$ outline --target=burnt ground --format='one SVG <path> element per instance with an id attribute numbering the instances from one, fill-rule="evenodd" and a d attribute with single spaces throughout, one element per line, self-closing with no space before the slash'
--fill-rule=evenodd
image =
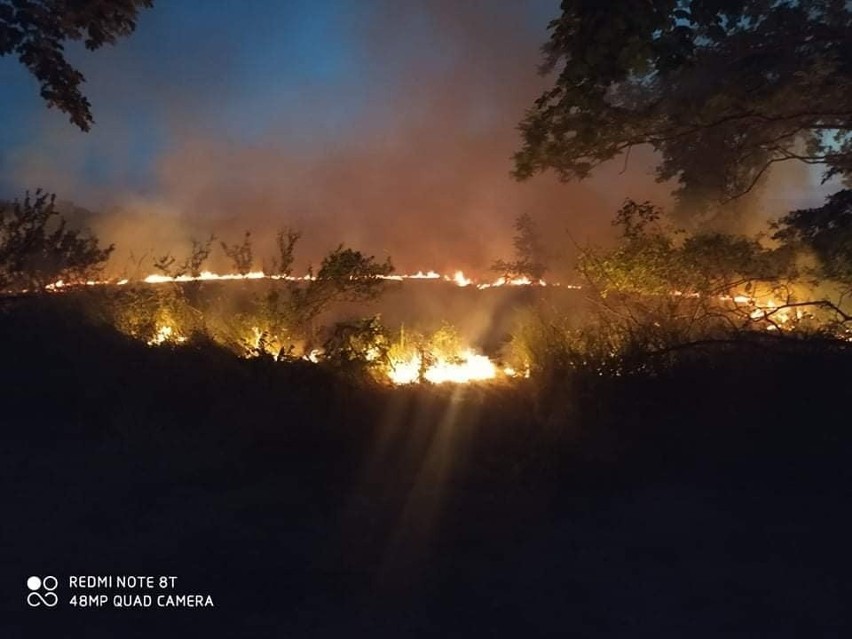
<path id="1" fill-rule="evenodd" d="M 67 315 L 5 313 L 0 316 L 3 521 L 0 558 L 3 592 L 1 637 L 566 636 L 849 637 L 850 435 L 849 404 L 850 357 L 811 349 L 781 353 L 732 350 L 655 377 L 606 379 L 582 376 L 547 387 L 532 385 L 382 390 L 342 380 L 316 367 L 239 360 L 209 344 L 153 349 Z M 68 575 L 177 575 L 179 592 L 211 594 L 215 609 L 78 610 L 68 605 Z M 36 611 L 25 604 L 28 575 L 58 575 L 60 607 Z"/>

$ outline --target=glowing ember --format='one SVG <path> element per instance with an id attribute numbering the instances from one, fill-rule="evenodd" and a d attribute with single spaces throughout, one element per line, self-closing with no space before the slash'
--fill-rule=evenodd
<path id="1" fill-rule="evenodd" d="M 159 346 L 165 343 L 182 343 L 186 341 L 185 337 L 177 335 L 172 327 L 168 325 L 161 325 L 157 330 L 154 336 L 147 343 L 152 346 Z"/>
<path id="2" fill-rule="evenodd" d="M 758 301 L 757 299 L 743 295 L 738 295 L 733 297 L 733 301 L 738 304 L 746 304 L 754 309 L 749 313 L 749 317 L 754 320 L 766 320 L 771 323 L 765 329 L 771 331 L 778 330 L 781 325 L 787 324 L 794 320 L 803 320 L 804 314 L 801 309 L 795 309 L 785 308 L 785 303 L 780 303 L 773 299 L 767 299 L 763 301 Z"/>
<path id="3" fill-rule="evenodd" d="M 777 305 L 773 300 L 769 300 L 764 304 L 755 308 L 756 309 L 749 314 L 752 319 L 763 319 L 768 317 L 777 310 Z M 785 312 L 783 315 L 779 315 L 777 320 L 783 322 L 790 318 L 788 318 Z"/>
<path id="4" fill-rule="evenodd" d="M 437 357 L 425 367 L 420 355 L 416 354 L 403 361 L 393 362 L 388 374 L 392 382 L 397 385 L 410 384 L 423 380 L 438 384 L 447 382 L 456 383 L 465 383 L 493 379 L 497 376 L 498 370 L 494 363 L 485 355 L 479 354 L 470 349 L 465 349 L 456 357 L 449 358 Z"/>

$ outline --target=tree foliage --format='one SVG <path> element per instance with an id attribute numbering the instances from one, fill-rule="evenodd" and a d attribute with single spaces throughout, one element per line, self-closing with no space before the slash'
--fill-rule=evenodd
<path id="1" fill-rule="evenodd" d="M 279 282 L 259 299 L 252 314 L 263 327 L 261 331 L 267 343 L 286 353 L 295 342 L 300 341 L 304 344 L 314 344 L 319 337 L 318 318 L 336 302 L 368 302 L 376 299 L 382 292 L 386 282 L 385 277 L 393 272 L 394 268 L 389 259 L 384 262 L 378 262 L 372 257 L 341 245 L 324 257 L 317 273 L 310 273 L 307 281 L 284 280 Z M 276 258 L 285 260 L 281 264 L 291 264 L 295 246 L 300 234 L 281 232 L 279 249 L 284 248 L 284 254 Z"/>
<path id="2" fill-rule="evenodd" d="M 671 227 L 660 208 L 646 202 L 641 204 L 627 200 L 613 222 L 622 230 L 620 241 L 612 248 L 589 247 L 581 250 L 578 265 L 592 314 L 584 326 L 574 329 L 558 321 L 533 322 L 525 335 L 537 354 L 548 348 L 559 354 L 558 358 L 574 365 L 590 365 L 611 371 L 646 370 L 670 353 L 687 348 L 767 339 L 817 337 L 836 345 L 845 341 L 851 317 L 842 307 L 842 298 L 832 300 L 800 275 L 797 244 L 785 243 L 773 247 L 765 246 L 759 238 L 707 232 L 689 234 Z"/>
<path id="3" fill-rule="evenodd" d="M 180 264 L 170 252 L 154 260 L 153 265 L 155 269 L 161 272 L 164 276 L 176 278 L 186 276 L 197 278 L 201 275 L 203 265 L 209 258 L 215 236 L 211 234 L 206 241 L 201 241 L 191 237 L 191 244 L 190 253 Z"/>
<path id="4" fill-rule="evenodd" d="M 84 131 L 88 131 L 93 123 L 90 103 L 79 89 L 86 78 L 66 60 L 65 42 L 82 40 L 87 49 L 96 50 L 134 32 L 139 10 L 153 6 L 153 0 L 0 0 L 0 56 L 15 55 L 40 83 L 42 97 L 49 107 L 56 107 L 69 115 L 70 121 Z"/>
<path id="5" fill-rule="evenodd" d="M 276 232 L 276 254 L 272 260 L 272 274 L 287 277 L 291 276 L 295 257 L 294 253 L 296 244 L 301 237 L 301 232 L 291 228 L 286 227 Z"/>
<path id="6" fill-rule="evenodd" d="M 830 196 L 824 205 L 819 207 L 792 211 L 781 219 L 776 225 L 775 238 L 789 244 L 805 248 L 813 252 L 819 261 L 818 275 L 852 284 L 852 190 L 842 190 Z"/>
<path id="7" fill-rule="evenodd" d="M 377 262 L 375 258 L 346 247 L 341 244 L 323 259 L 320 268 L 308 289 L 323 293 L 328 292 L 343 301 L 365 301 L 375 299 L 380 293 L 384 285 L 384 278 L 392 273 L 394 269 L 389 258 L 382 262 Z"/>
<path id="8" fill-rule="evenodd" d="M 673 226 L 662 209 L 648 202 L 639 203 L 627 200 L 613 220 L 621 235 L 613 247 L 580 247 L 577 267 L 588 302 L 586 312 L 568 314 L 547 305 L 530 308 L 518 318 L 508 353 L 510 363 L 545 379 L 561 377 L 569 370 L 589 370 L 608 377 L 632 374 L 657 374 L 684 358 L 702 358 L 720 349 L 754 348 L 756 354 L 769 347 L 848 349 L 852 317 L 843 293 L 803 275 L 800 252 L 809 243 L 793 231 L 798 220 L 808 232 L 818 226 L 810 218 L 811 211 L 795 212 L 778 227 L 790 233 L 770 244 L 761 238 L 711 232 L 688 233 Z"/>
<path id="9" fill-rule="evenodd" d="M 541 280 L 547 271 L 546 256 L 538 230 L 532 218 L 527 212 L 516 218 L 514 225 L 516 233 L 513 239 L 515 254 L 514 261 L 498 260 L 493 263 L 491 270 L 496 271 L 508 279 L 519 277 L 527 277 L 535 281 Z"/>
<path id="10" fill-rule="evenodd" d="M 327 337 L 323 344 L 323 362 L 345 374 L 358 377 L 371 376 L 377 378 L 388 365 L 388 353 L 391 345 L 388 332 L 377 316 L 367 318 L 338 322 L 330 329 Z"/>
<path id="11" fill-rule="evenodd" d="M 766 248 L 755 238 L 712 232 L 689 234 L 674 228 L 666 222 L 662 210 L 649 202 L 639 203 L 628 200 L 617 213 L 614 223 L 621 231 L 621 239 L 613 249 L 588 248 L 580 252 L 579 268 L 588 284 L 602 296 L 626 293 L 667 298 L 707 298 L 713 303 L 720 295 L 729 297 L 739 292 L 747 292 L 759 282 L 785 282 L 797 276 L 793 255 L 787 247 Z"/>
<path id="12" fill-rule="evenodd" d="M 251 272 L 253 264 L 253 251 L 251 237 L 251 233 L 246 231 L 242 242 L 238 244 L 229 245 L 224 242 L 219 242 L 223 251 L 230 259 L 237 273 L 244 276 Z"/>
<path id="13" fill-rule="evenodd" d="M 614 224 L 621 229 L 621 241 L 611 250 L 590 249 L 582 252 L 579 262 L 581 270 L 601 284 L 596 288 L 603 292 L 612 291 L 670 295 L 675 290 L 684 295 L 725 295 L 756 281 L 778 281 L 796 277 L 795 261 L 787 247 L 766 248 L 756 238 L 711 232 L 689 234 L 674 228 L 666 222 L 662 210 L 647 202 L 640 204 L 628 199 L 617 214 Z"/>
<path id="14" fill-rule="evenodd" d="M 615 3 L 586 0 L 562 0 L 562 15 L 550 23 L 550 39 L 544 47 L 543 73 L 556 73 L 554 85 L 543 93 L 520 124 L 524 146 L 515 156 L 515 175 L 522 179 L 551 168 L 564 179 L 585 179 L 595 167 L 639 145 L 651 145 L 659 154 L 658 179 L 679 181 L 679 195 L 730 199 L 749 191 L 773 164 L 794 159 L 824 166 L 824 177 L 852 177 L 852 5 L 844 0 L 659 0 Z"/>
<path id="15" fill-rule="evenodd" d="M 39 190 L 32 195 L 28 192 L 22 201 L 17 200 L 10 204 L 0 204 L 0 289 L 43 289 L 46 285 L 59 281 L 84 281 L 93 277 L 102 269 L 114 247 L 100 248 L 97 238 L 84 231 L 69 228 L 66 219 L 55 209 L 55 197 Z"/>
<path id="16" fill-rule="evenodd" d="M 330 305 L 337 302 L 359 302 L 375 300 L 381 293 L 385 284 L 385 277 L 393 272 L 394 268 L 389 259 L 384 262 L 377 262 L 373 256 L 367 256 L 341 244 L 323 258 L 319 269 L 306 286 L 291 287 L 289 301 L 298 325 L 309 326 Z"/>

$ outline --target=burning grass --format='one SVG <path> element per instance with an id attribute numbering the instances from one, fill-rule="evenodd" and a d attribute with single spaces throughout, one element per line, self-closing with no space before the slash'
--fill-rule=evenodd
<path id="1" fill-rule="evenodd" d="M 615 219 L 623 235 L 614 248 L 580 247 L 577 268 L 583 286 L 562 286 L 542 279 L 547 270 L 532 219 L 523 215 L 516 224 L 515 260 L 495 262 L 496 279 L 476 279 L 459 270 L 445 275 L 432 270 L 399 275 L 388 258 L 383 262 L 341 245 L 327 254 L 318 267 L 298 276 L 293 270 L 294 251 L 301 234 L 289 228 L 277 233 L 277 250 L 268 271 L 255 270 L 250 233 L 238 244 L 219 243 L 235 271 L 217 274 L 204 269 L 215 240 L 193 241 L 189 255 L 181 261 L 167 254 L 152 261 L 157 271 L 113 280 L 96 278 L 111 250 L 97 249 L 97 240 L 67 231 L 46 197 L 16 206 L 2 228 L 4 282 L 11 297 L 31 289 L 8 290 L 9 282 L 34 286 L 33 295 L 54 294 L 89 302 L 90 311 L 121 332 L 153 347 L 175 347 L 206 339 L 244 358 L 327 366 L 344 375 L 396 385 L 482 382 L 586 369 L 600 375 L 657 374 L 677 351 L 765 339 L 810 339 L 835 349 L 850 345 L 849 281 L 826 282 L 818 268 L 803 266 L 801 246 L 766 247 L 759 239 L 709 233 L 684 234 L 668 227 L 656 206 L 627 202 Z M 372 308 L 392 286 L 409 290 L 409 297 L 396 303 L 418 309 L 412 318 L 388 320 Z M 49 243 L 19 242 L 20 229 L 33 227 L 35 236 L 63 238 L 71 253 L 57 255 Z M 529 294 L 524 297 L 475 309 L 484 296 L 517 290 Z M 583 304 L 552 304 L 551 291 L 583 294 Z M 452 310 L 442 305 L 444 289 L 453 289 L 465 297 L 465 304 Z M 479 316 L 479 326 L 470 326 L 465 315 Z M 54 224 L 54 236 L 36 232 Z M 463 331 L 451 327 L 455 322 L 465 323 Z M 420 297 L 430 304 L 410 303 Z"/>
<path id="2" fill-rule="evenodd" d="M 340 282 L 317 276 L 273 276 L 258 272 L 218 275 L 203 272 L 196 276 L 151 276 L 139 281 L 106 283 L 102 285 L 53 287 L 66 298 L 86 298 L 114 328 L 153 347 L 176 347 L 201 338 L 219 344 L 240 357 L 285 362 L 299 361 L 333 368 L 343 374 L 394 385 L 492 382 L 535 375 L 550 377 L 560 372 L 589 368 L 601 376 L 654 372 L 667 361 L 668 354 L 694 345 L 699 348 L 754 339 L 762 333 L 795 339 L 812 337 L 850 343 L 842 309 L 827 302 L 806 302 L 811 291 L 803 284 L 752 281 L 712 295 L 691 290 L 642 295 L 616 290 L 595 300 L 594 291 L 501 278 L 492 286 L 483 286 L 462 275 L 447 277 L 431 272 L 408 275 L 375 274 L 369 287 L 352 292 L 349 278 Z M 481 350 L 481 334 L 460 331 L 450 324 L 475 311 L 486 297 L 501 294 L 507 302 L 492 305 L 508 316 L 488 350 Z M 430 317 L 397 318 L 387 325 L 379 315 L 363 315 L 382 300 L 381 291 L 389 286 L 397 289 L 391 306 L 416 308 L 418 298 L 434 299 Z M 465 302 L 451 310 L 441 297 L 452 292 Z M 527 295 L 511 303 L 511 289 L 527 289 Z M 437 320 L 443 325 L 426 328 Z"/>
<path id="3" fill-rule="evenodd" d="M 336 321 L 327 317 L 329 307 L 348 302 L 364 303 L 379 298 L 379 289 L 389 285 L 416 287 L 420 282 L 460 289 L 470 289 L 470 296 L 486 291 L 549 286 L 544 280 L 534 281 L 526 277 L 501 277 L 484 281 L 474 280 L 458 270 L 452 276 L 430 271 L 395 275 L 388 269 L 379 270 L 366 258 L 352 252 L 358 268 L 345 265 L 341 273 L 329 273 L 329 268 L 301 276 L 250 271 L 243 273 L 217 274 L 206 271 L 175 274 L 151 274 L 140 279 L 100 280 L 86 282 L 107 320 L 120 331 L 153 346 L 178 346 L 200 334 L 244 357 L 289 361 L 300 360 L 369 374 L 375 380 L 398 385 L 429 382 L 433 384 L 482 382 L 519 375 L 512 367 L 501 365 L 466 340 L 448 324 L 436 330 L 424 332 L 402 326 L 394 328 L 381 325 L 378 318 L 358 320 L 350 315 Z M 71 294 L 82 292 L 81 284 L 58 281 L 46 288 L 47 292 Z M 435 288 L 431 288 L 423 294 L 435 295 Z"/>

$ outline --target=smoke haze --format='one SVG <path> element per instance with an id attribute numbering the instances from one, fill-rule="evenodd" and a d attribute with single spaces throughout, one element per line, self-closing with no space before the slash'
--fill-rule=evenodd
<path id="1" fill-rule="evenodd" d="M 341 242 L 381 258 L 390 254 L 399 271 L 460 269 L 484 275 L 493 260 L 511 256 L 512 221 L 523 212 L 537 220 L 553 254 L 571 252 L 567 229 L 576 241 L 596 240 L 609 233 L 612 214 L 626 197 L 668 203 L 668 187 L 654 183 L 650 153 L 634 152 L 626 170 L 620 161 L 599 171 L 594 180 L 564 185 L 548 174 L 520 184 L 510 178 L 511 155 L 519 147 L 518 121 L 546 83 L 535 72 L 548 21 L 559 13 L 556 1 L 500 2 L 439 0 L 428 3 L 328 3 L 315 15 L 296 3 L 285 3 L 280 14 L 269 15 L 265 3 L 220 3 L 210 32 L 196 25 L 195 15 L 160 6 L 142 15 L 138 32 L 112 49 L 80 58 L 97 123 L 88 136 L 73 130 L 60 113 L 38 111 L 35 138 L 17 143 L 2 155 L 6 190 L 15 194 L 41 186 L 74 203 L 105 212 L 94 221 L 101 240 L 117 244 L 113 268 L 127 269 L 145 255 L 186 254 L 190 237 L 239 241 L 246 230 L 253 231 L 257 269 L 271 257 L 274 233 L 285 225 L 303 230 L 300 269 Z M 210 266 L 226 270 L 221 251 Z"/>

